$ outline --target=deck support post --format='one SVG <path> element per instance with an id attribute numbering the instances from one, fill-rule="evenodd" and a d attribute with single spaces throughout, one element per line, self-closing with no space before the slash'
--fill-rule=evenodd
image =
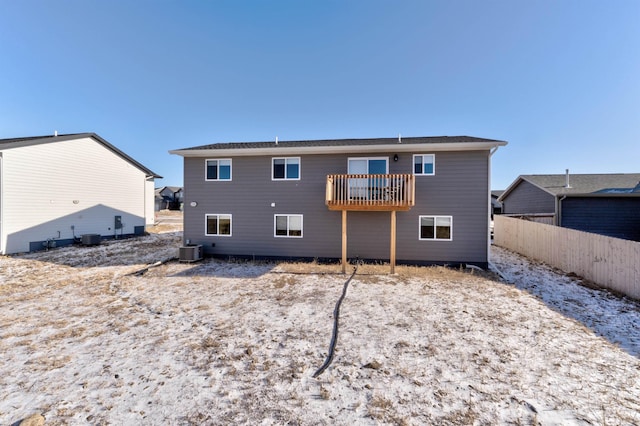
<path id="1" fill-rule="evenodd" d="M 390 273 L 393 274 L 395 273 L 396 255 L 396 211 L 392 209 L 391 214 L 391 220 L 390 243 Z"/>
<path id="2" fill-rule="evenodd" d="M 346 273 L 347 255 L 347 210 L 342 210 L 342 274 Z"/>

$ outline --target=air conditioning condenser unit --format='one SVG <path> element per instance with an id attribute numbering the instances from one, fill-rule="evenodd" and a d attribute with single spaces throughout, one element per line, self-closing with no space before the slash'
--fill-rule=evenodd
<path id="1" fill-rule="evenodd" d="M 194 262 L 202 259 L 202 245 L 191 245 L 187 246 L 183 246 L 179 248 L 179 261 L 184 262 Z"/>

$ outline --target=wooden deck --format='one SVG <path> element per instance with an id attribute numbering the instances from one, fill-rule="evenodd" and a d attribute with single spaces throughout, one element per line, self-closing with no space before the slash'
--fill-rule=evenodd
<path id="1" fill-rule="evenodd" d="M 364 174 L 327 175 L 326 192 L 326 204 L 330 210 L 363 211 L 407 211 L 415 204 L 415 177 L 411 174 L 378 174 L 374 175 Z"/>

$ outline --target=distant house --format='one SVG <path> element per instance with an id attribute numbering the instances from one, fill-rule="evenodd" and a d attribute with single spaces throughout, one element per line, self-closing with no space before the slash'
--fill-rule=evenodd
<path id="1" fill-rule="evenodd" d="M 573 229 L 624 239 L 640 241 L 640 174 L 570 174 L 568 173 L 553 175 L 521 175 L 508 187 L 498 200 L 502 202 L 504 214 L 523 217 L 533 220 Z"/>
<path id="2" fill-rule="evenodd" d="M 146 225 L 154 224 L 154 179 L 160 177 L 94 133 L 75 134 L 16 138 L 0 140 L 0 254 L 34 251 L 50 247 L 70 244 L 81 239 L 82 235 L 97 235 L 101 237 L 116 237 L 144 233 Z"/>
<path id="3" fill-rule="evenodd" d="M 456 264 L 467 263 L 486 266 L 488 261 L 490 200 L 489 183 L 491 155 L 499 147 L 507 144 L 503 141 L 462 136 L 458 137 L 428 137 L 223 143 L 169 151 L 184 157 L 184 182 L 185 188 L 184 241 L 203 246 L 205 254 L 219 256 L 278 258 L 341 259 L 354 258 L 416 264 Z"/>
<path id="4" fill-rule="evenodd" d="M 492 190 L 491 192 L 491 196 L 492 214 L 501 214 L 502 212 L 502 203 L 498 200 L 500 196 L 504 193 L 504 190 Z"/>
<path id="5" fill-rule="evenodd" d="M 183 200 L 183 187 L 167 186 L 163 187 L 155 189 L 155 210 L 158 211 L 167 209 L 170 210 L 180 210 Z"/>

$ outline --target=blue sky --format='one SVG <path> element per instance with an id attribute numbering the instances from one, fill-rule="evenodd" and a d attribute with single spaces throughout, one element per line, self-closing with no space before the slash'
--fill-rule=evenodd
<path id="1" fill-rule="evenodd" d="M 509 141 L 493 157 L 492 188 L 504 189 L 520 174 L 573 173 L 640 173 L 640 0 L 548 0 L 358 1 L 352 0 L 284 1 L 194 1 L 0 0 L 0 138 L 62 133 L 95 132 L 165 178 L 156 185 L 182 185 L 182 158 L 168 154 L 168 150 L 217 142 L 374 137 L 466 135 Z"/>

